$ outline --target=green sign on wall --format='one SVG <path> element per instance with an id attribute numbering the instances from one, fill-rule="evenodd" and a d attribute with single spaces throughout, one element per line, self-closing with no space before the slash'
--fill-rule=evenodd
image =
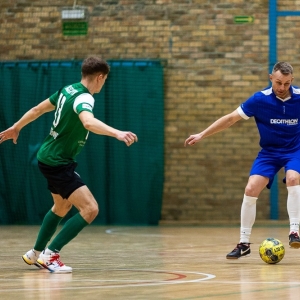
<path id="1" fill-rule="evenodd" d="M 66 21 L 68 22 L 63 22 L 62 26 L 63 35 L 67 36 L 82 35 L 87 35 L 88 27 L 88 22 L 84 21 Z"/>
<path id="2" fill-rule="evenodd" d="M 254 21 L 254 17 L 252 16 L 235 16 L 234 18 L 234 22 L 238 24 L 249 23 L 253 23 Z"/>

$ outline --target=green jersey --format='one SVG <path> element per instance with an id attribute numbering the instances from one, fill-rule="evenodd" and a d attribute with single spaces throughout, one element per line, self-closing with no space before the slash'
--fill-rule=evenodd
<path id="1" fill-rule="evenodd" d="M 89 92 L 87 88 L 80 83 L 76 83 L 65 87 L 49 97 L 50 102 L 56 107 L 53 123 L 49 134 L 44 141 L 37 154 L 37 159 L 43 163 L 52 166 L 62 165 L 74 162 L 77 154 L 79 154 L 86 142 L 89 132 L 83 125 L 79 118 L 79 114 L 83 111 L 93 112 L 94 102 L 94 98 Z"/>

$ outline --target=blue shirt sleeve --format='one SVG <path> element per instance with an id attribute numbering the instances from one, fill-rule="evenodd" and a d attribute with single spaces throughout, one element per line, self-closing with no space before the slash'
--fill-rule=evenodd
<path id="1" fill-rule="evenodd" d="M 258 106 L 257 105 L 257 99 L 256 94 L 254 94 L 244 102 L 241 104 L 241 108 L 245 114 L 246 115 L 250 118 L 251 117 L 255 116 L 257 111 Z"/>

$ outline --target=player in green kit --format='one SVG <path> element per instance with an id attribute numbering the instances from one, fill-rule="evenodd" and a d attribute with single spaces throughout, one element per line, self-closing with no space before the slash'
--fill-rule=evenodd
<path id="1" fill-rule="evenodd" d="M 97 202 L 90 191 L 75 170 L 77 164 L 75 160 L 76 155 L 81 151 L 86 142 L 90 131 L 97 134 L 110 136 L 124 142 L 128 146 L 137 141 L 137 136 L 131 132 L 118 130 L 107 125 L 94 117 L 93 112 L 94 102 L 93 93 L 99 93 L 104 84 L 110 70 L 109 65 L 103 60 L 92 55 L 83 61 L 81 69 L 82 77 L 80 82 L 66 86 L 27 112 L 11 127 L 0 133 L 0 143 L 10 139 L 16 144 L 20 132 L 22 128 L 45 113 L 55 110 L 54 120 L 49 133 L 39 150 L 37 156 L 39 168 L 46 179 L 55 204 L 45 216 L 37 237 L 34 247 L 22 256 L 23 260 L 28 264 L 46 268 L 51 272 L 66 273 L 72 272 L 72 268 L 63 264 L 60 259 L 60 250 L 68 243 L 77 236 L 80 231 L 94 220 L 99 211 Z M 48 243 L 54 234 L 62 218 L 66 215 L 73 205 L 80 211 L 68 220 L 59 232 L 47 247 Z"/>

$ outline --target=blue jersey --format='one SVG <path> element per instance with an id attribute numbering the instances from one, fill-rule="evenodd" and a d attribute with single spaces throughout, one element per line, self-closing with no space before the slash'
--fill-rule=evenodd
<path id="1" fill-rule="evenodd" d="M 260 136 L 260 147 L 268 151 L 285 153 L 300 150 L 300 126 L 299 122 L 300 112 L 300 89 L 291 85 L 290 90 L 291 97 L 283 100 L 276 96 L 271 87 L 256 93 L 243 103 L 241 105 L 238 109 L 239 114 L 245 119 L 252 117 L 254 116 Z"/>

